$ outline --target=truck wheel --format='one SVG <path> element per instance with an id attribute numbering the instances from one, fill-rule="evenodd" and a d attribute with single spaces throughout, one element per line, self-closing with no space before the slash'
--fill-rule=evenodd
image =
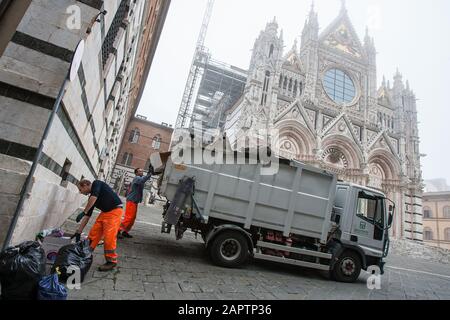
<path id="1" fill-rule="evenodd" d="M 239 267 L 247 261 L 249 255 L 247 239 L 241 233 L 234 231 L 225 231 L 217 236 L 209 246 L 209 250 L 210 256 L 214 264 L 222 267 L 231 268 Z"/>
<path id="2" fill-rule="evenodd" d="M 358 254 L 353 251 L 346 250 L 342 253 L 335 265 L 331 273 L 332 278 L 337 281 L 341 282 L 350 283 L 355 282 L 358 278 L 360 274 L 361 270 L 361 260 Z"/>

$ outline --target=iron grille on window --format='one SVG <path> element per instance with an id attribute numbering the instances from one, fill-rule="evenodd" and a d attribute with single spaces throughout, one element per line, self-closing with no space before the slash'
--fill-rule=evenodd
<path id="1" fill-rule="evenodd" d="M 118 32 L 123 21 L 126 16 L 129 7 L 128 4 L 130 0 L 122 0 L 117 10 L 111 25 L 102 45 L 102 62 L 104 67 L 107 61 L 109 56 L 114 50 L 113 44 L 116 38 Z"/>

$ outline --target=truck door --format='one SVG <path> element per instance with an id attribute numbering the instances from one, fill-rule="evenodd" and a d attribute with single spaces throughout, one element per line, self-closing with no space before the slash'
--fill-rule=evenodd
<path id="1" fill-rule="evenodd" d="M 357 242 L 366 253 L 373 256 L 381 257 L 383 253 L 385 210 L 385 202 L 384 198 L 363 190 L 356 190 L 358 196 L 356 203 L 356 213 L 353 218 L 352 231 L 352 241 Z"/>

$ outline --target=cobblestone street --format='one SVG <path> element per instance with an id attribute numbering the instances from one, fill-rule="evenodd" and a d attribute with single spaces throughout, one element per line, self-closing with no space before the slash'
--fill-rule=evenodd
<path id="1" fill-rule="evenodd" d="M 450 299 L 450 269 L 447 265 L 392 255 L 388 257 L 385 274 L 381 279 L 381 290 L 369 290 L 366 285 L 367 273 L 362 274 L 357 283 L 351 284 L 338 283 L 327 279 L 318 271 L 259 261 L 251 261 L 242 269 L 226 269 L 214 266 L 210 262 L 200 237 L 197 241 L 192 233 L 186 232 L 184 240 L 176 241 L 173 233 L 169 235 L 160 233 L 161 211 L 158 207 L 139 207 L 138 220 L 132 233 L 135 237 L 131 239 L 119 240 L 119 267 L 111 273 L 105 274 L 96 271 L 98 265 L 103 263 L 102 247 L 97 247 L 93 265 L 80 290 L 69 291 L 69 299 L 75 300 L 90 299 L 122 300 L 183 299 L 189 300 L 208 299 L 228 300 L 233 299 L 251 300 L 268 299 L 299 300 L 306 299 L 331 300 L 336 299 L 377 300 L 400 299 Z M 71 221 L 68 228 L 73 227 Z"/>

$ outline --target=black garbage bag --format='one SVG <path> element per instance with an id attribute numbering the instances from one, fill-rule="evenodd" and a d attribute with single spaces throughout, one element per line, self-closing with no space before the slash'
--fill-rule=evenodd
<path id="1" fill-rule="evenodd" d="M 15 247 L 8 248 L 0 254 L 0 268 L 1 298 L 4 300 L 34 300 L 37 298 L 38 284 L 40 280 L 45 274 L 45 265 L 46 259 L 44 251 L 39 242 L 25 242 Z"/>
<path id="2" fill-rule="evenodd" d="M 52 268 L 52 273 L 59 273 L 59 282 L 66 283 L 68 278 L 76 272 L 75 269 L 80 271 L 80 279 L 83 283 L 85 276 L 91 267 L 93 260 L 93 256 L 89 244 L 90 243 L 88 239 L 74 244 L 73 244 L 62 247 L 59 251 L 55 262 Z"/>

